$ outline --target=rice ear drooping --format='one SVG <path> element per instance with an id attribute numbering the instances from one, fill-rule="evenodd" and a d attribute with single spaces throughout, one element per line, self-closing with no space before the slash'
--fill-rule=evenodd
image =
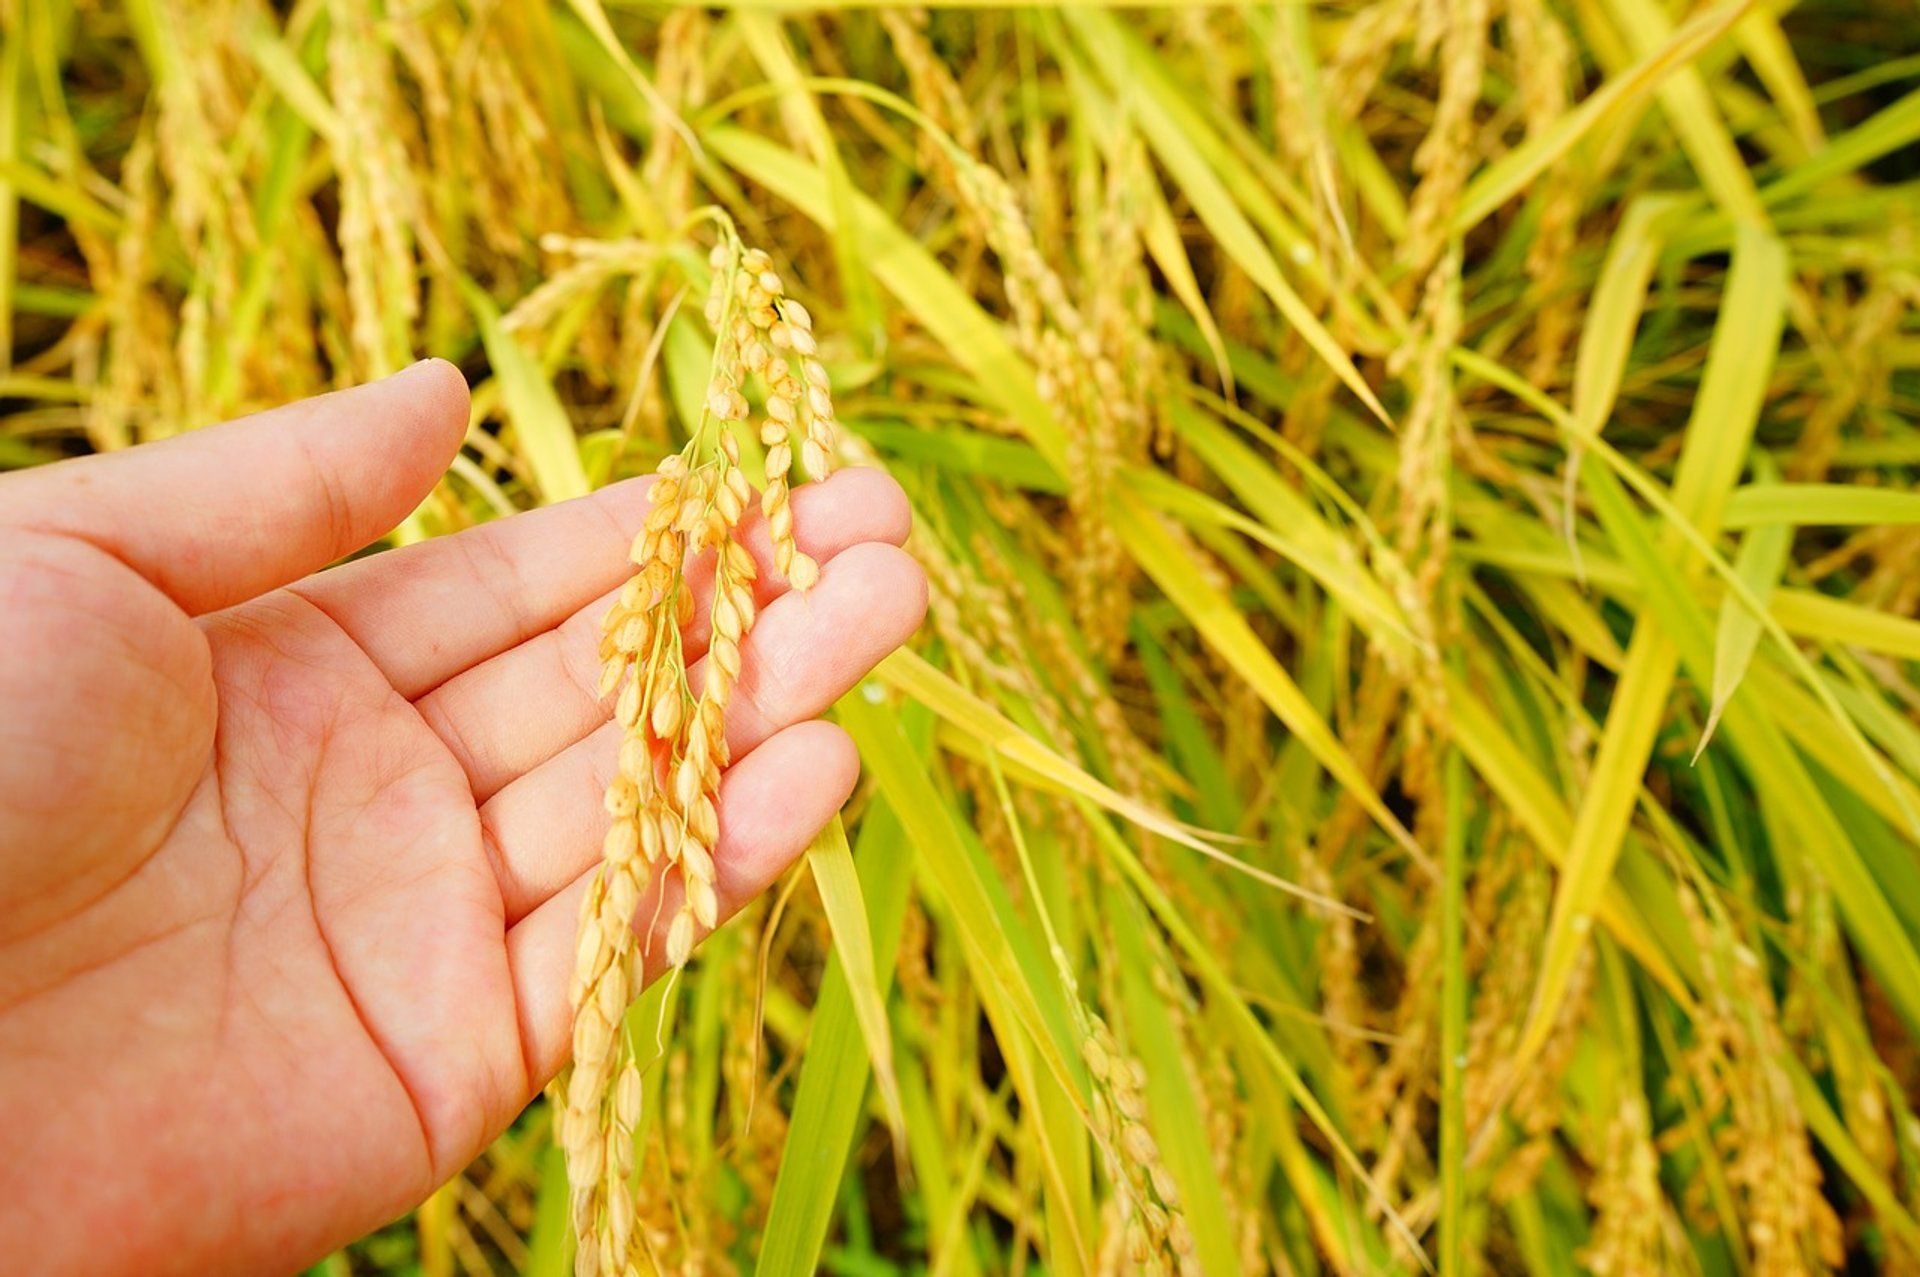
<path id="1" fill-rule="evenodd" d="M 796 542 L 789 479 L 795 435 L 808 476 L 824 480 L 832 468 L 835 428 L 830 388 L 805 307 L 789 297 L 765 252 L 743 249 L 728 225 L 709 260 L 714 274 L 705 315 L 717 335 L 703 412 L 685 448 L 658 463 L 649 509 L 629 554 L 635 569 L 604 619 L 599 692 L 612 696 L 621 733 L 616 772 L 605 794 L 611 825 L 582 906 L 572 997 L 575 1013 L 572 1065 L 558 1085 L 557 1139 L 566 1154 L 578 1277 L 643 1272 L 632 1182 L 641 1095 L 640 1070 L 622 1023 L 644 985 L 654 940 L 662 944 L 665 967 L 684 967 L 699 937 L 719 923 L 716 865 L 719 780 L 730 759 L 725 714 L 741 672 L 742 646 L 755 620 L 758 567 L 741 523 L 755 502 L 734 429 L 749 419 L 748 378 L 759 379 L 767 405 L 758 432 L 767 449 L 765 484 L 758 503 L 772 542 L 774 567 L 794 589 L 810 589 L 820 567 Z M 690 573 L 697 567 L 712 574 L 708 648 L 697 691 L 690 677 L 681 633 L 696 608 Z"/>

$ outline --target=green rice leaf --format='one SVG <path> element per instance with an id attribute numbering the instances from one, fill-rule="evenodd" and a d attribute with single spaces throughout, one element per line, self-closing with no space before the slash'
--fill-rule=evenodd
<path id="1" fill-rule="evenodd" d="M 1707 191 L 1726 213 L 1737 220 L 1765 224 L 1766 216 L 1749 172 L 1696 66 L 1681 66 L 1656 88 L 1668 119 Z M 1652 0 L 1607 0 L 1618 28 L 1641 57 L 1654 57 L 1676 37 L 1666 11 Z"/>
<path id="2" fill-rule="evenodd" d="M 924 766 L 912 752 L 893 712 L 856 694 L 840 702 L 840 721 L 857 742 L 867 769 L 920 852 L 919 864 L 937 888 L 962 937 L 971 977 L 995 1026 L 1024 1103 L 1043 1118 L 1034 1128 L 1046 1175 L 1061 1203 L 1080 1203 L 1082 1194 L 1071 1171 L 1084 1146 L 1069 1151 L 1043 1116 L 1067 1106 L 1065 1117 L 1091 1128 L 1077 1048 L 1050 964 L 1031 948 L 1029 932 L 1016 921 L 1002 885 L 957 825 L 952 808 L 942 800 Z M 1067 1222 L 1079 1252 L 1085 1254 L 1093 1222 L 1075 1214 Z"/>
<path id="3" fill-rule="evenodd" d="M 462 280 L 462 290 L 479 330 L 521 449 L 530 467 L 530 480 L 544 501 L 551 503 L 585 495 L 590 490 L 573 425 L 544 371 L 513 335 L 501 328 L 499 312 L 485 292 L 470 281 Z"/>
<path id="4" fill-rule="evenodd" d="M 1762 199 L 1771 206 L 1797 197 L 1920 140 L 1920 89 L 1915 89 L 1853 128 L 1833 138 L 1823 151 L 1798 165 L 1760 191 Z"/>
<path id="5" fill-rule="evenodd" d="M 1156 834 L 1208 855 L 1217 852 L 1192 828 L 1110 788 L 1053 752 L 910 649 L 899 649 L 876 666 L 874 676 L 896 688 L 1010 762 L 1055 785 L 1062 792 L 1076 793 Z"/>

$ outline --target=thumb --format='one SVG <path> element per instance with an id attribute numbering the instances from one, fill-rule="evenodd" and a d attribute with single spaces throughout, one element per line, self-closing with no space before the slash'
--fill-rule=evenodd
<path id="1" fill-rule="evenodd" d="M 469 392 L 459 371 L 445 360 L 426 360 L 382 381 L 322 396 L 150 445 L 58 464 L 9 477 L 1 484 L 0 522 L 72 536 L 99 546 L 131 566 L 191 615 L 217 610 L 297 580 L 388 532 L 422 501 L 455 455 L 467 424 Z"/>

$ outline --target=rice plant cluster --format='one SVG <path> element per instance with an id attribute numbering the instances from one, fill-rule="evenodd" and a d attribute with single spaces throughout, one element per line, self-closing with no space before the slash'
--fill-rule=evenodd
<path id="1" fill-rule="evenodd" d="M 951 8 L 792 3 L 7 0 L 0 4 L 0 466 L 120 448 L 445 355 L 475 383 L 473 425 L 454 469 L 394 538 L 431 538 L 651 471 L 654 497 L 601 649 L 608 709 L 623 728 L 603 863 L 581 918 L 573 1066 L 486 1155 L 407 1218 L 326 1261 L 322 1273 L 1766 1273 L 1920 1270 L 1920 234 L 1920 21 L 1902 0 L 1386 0 L 1258 6 Z M 757 502 L 782 577 L 804 590 L 819 570 L 794 541 L 792 489 L 841 465 L 885 467 L 908 491 L 933 600 L 927 629 L 832 711 L 864 759 L 854 800 L 781 886 L 715 933 L 715 795 L 756 570 L 739 531 Z M 632 917 L 660 872 L 668 977 L 644 988 Z M 702 618 L 682 570 L 694 552 L 717 564 Z M 702 679 L 679 656 L 685 624 L 713 635 Z"/>

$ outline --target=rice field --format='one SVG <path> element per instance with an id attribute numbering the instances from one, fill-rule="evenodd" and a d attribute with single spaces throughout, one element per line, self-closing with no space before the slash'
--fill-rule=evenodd
<path id="1" fill-rule="evenodd" d="M 581 1092 L 632 1144 L 584 1219 L 569 1179 L 565 1081 L 415 1212 L 316 1265 L 323 1275 L 619 1272 L 589 1254 L 613 1196 L 626 1195 L 628 1271 L 678 1274 L 1795 1273 L 1920 1270 L 1920 44 L 1909 0 L 1348 0 L 1270 5 L 941 7 L 744 0 L 702 8 L 608 0 L 0 0 L 0 468 L 126 447 L 444 356 L 473 384 L 472 425 L 453 469 L 391 540 L 418 541 L 724 454 L 708 500 L 766 506 L 828 467 L 883 467 L 907 489 L 933 598 L 927 626 L 831 712 L 863 755 L 855 797 L 784 881 L 631 1002 Z M 634 690 L 622 722 L 694 750 L 704 706 Z"/>

